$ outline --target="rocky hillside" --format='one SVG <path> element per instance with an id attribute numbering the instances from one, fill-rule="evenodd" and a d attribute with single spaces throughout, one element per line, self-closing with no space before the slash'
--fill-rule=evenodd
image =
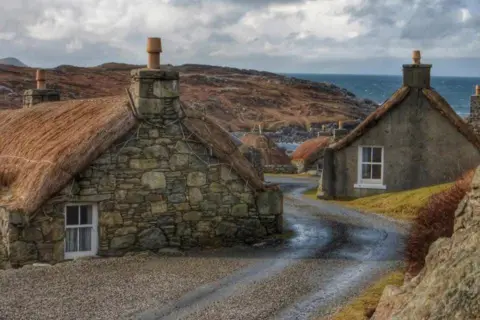
<path id="1" fill-rule="evenodd" d="M 472 182 L 472 190 L 462 201 L 456 211 L 454 232 L 451 238 L 442 238 L 433 243 L 426 258 L 426 265 L 419 275 L 408 281 L 400 288 L 392 286 L 386 287 L 372 320 L 396 319 L 401 320 L 411 320 L 480 319 L 480 166 L 476 172 Z"/>
<path id="2" fill-rule="evenodd" d="M 216 118 L 223 126 L 232 131 L 249 129 L 256 123 L 260 121 L 264 122 L 264 128 L 276 129 L 293 125 L 308 127 L 312 124 L 328 123 L 333 121 L 363 118 L 378 106 L 374 102 L 355 97 L 352 93 L 331 84 L 314 82 L 291 78 L 272 73 L 202 65 L 184 65 L 175 67 L 181 74 L 181 93 L 183 99 Z M 63 65 L 47 70 L 47 88 L 59 89 L 63 99 L 77 99 L 122 94 L 130 82 L 129 71 L 140 66 L 115 63 L 108 63 L 95 67 L 87 68 Z M 0 108 L 21 107 L 21 95 L 24 90 L 34 87 L 35 69 L 3 65 L 0 65 Z"/>

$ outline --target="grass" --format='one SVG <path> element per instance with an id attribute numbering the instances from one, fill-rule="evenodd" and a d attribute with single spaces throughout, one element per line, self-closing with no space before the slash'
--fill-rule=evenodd
<path id="1" fill-rule="evenodd" d="M 402 286 L 404 274 L 402 271 L 394 271 L 383 277 L 366 290 L 359 296 L 349 303 L 333 316 L 332 320 L 365 320 L 369 319 L 377 305 L 384 289 L 388 285 Z"/>
<path id="2" fill-rule="evenodd" d="M 427 203 L 430 197 L 445 191 L 452 187 L 455 183 L 446 183 L 422 188 L 404 191 L 387 193 L 365 197 L 355 199 L 337 200 L 329 201 L 347 207 L 355 209 L 360 211 L 378 213 L 392 218 L 409 221 L 415 219 L 419 212 Z"/>

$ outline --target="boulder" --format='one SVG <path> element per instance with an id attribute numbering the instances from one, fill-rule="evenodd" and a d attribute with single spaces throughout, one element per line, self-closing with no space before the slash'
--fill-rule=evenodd
<path id="1" fill-rule="evenodd" d="M 144 249 L 152 250 L 159 249 L 165 247 L 168 243 L 166 238 L 163 232 L 158 228 L 152 228 L 141 231 L 138 235 L 138 242 L 140 246 Z"/>

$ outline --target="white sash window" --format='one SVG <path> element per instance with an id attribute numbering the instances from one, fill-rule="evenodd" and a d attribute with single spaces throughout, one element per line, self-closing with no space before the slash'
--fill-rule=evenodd
<path id="1" fill-rule="evenodd" d="M 358 150 L 358 170 L 357 183 L 353 186 L 356 188 L 385 189 L 387 187 L 383 184 L 384 168 L 384 148 L 380 146 L 360 146 Z"/>
<path id="2" fill-rule="evenodd" d="M 65 208 L 65 259 L 71 259 L 79 257 L 92 256 L 97 255 L 98 241 L 98 235 L 97 231 L 98 219 L 98 215 L 97 206 L 93 204 L 68 204 Z"/>

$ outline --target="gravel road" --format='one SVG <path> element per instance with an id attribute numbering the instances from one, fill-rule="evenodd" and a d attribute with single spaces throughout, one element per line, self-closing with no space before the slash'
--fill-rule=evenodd
<path id="1" fill-rule="evenodd" d="M 295 231 L 291 239 L 267 241 L 254 247 L 238 247 L 204 251 L 192 251 L 181 257 L 163 257 L 149 255 L 69 262 L 49 267 L 30 267 L 14 270 L 0 271 L 0 319 L 187 319 L 318 319 L 329 314 L 373 281 L 401 264 L 402 249 L 407 227 L 379 216 L 369 215 L 302 197 L 301 192 L 316 185 L 314 179 L 267 177 L 270 181 L 280 183 L 286 193 L 284 206 L 286 228 Z"/>

